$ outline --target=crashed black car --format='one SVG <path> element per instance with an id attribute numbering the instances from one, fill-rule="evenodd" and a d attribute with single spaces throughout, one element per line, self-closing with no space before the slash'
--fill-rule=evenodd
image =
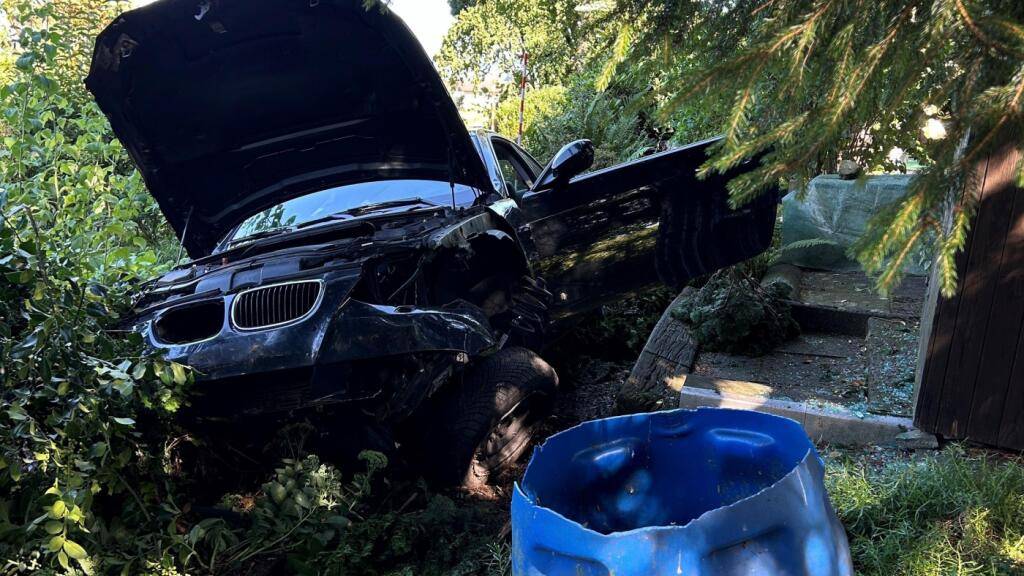
<path id="1" fill-rule="evenodd" d="M 525 448 L 536 413 L 554 392 L 558 377 L 538 355 L 556 328 L 578 313 L 660 280 L 674 285 L 762 252 L 770 242 L 777 203 L 770 196 L 737 210 L 728 209 L 724 184 L 733 174 L 698 181 L 695 172 L 713 141 L 702 142 L 583 175 L 593 163 L 593 148 L 585 139 L 567 145 L 544 167 L 511 141 L 489 132 L 468 132 L 428 56 L 402 21 L 384 7 L 365 8 L 363 0 L 164 0 L 123 14 L 99 35 L 87 84 L 193 261 L 148 284 L 136 307 L 134 325 L 151 347 L 200 374 L 200 406 L 237 415 L 327 408 L 346 439 L 395 447 L 395 430 L 414 430 L 399 441 L 406 446 L 435 447 L 423 464 L 435 478 L 458 481 L 470 471 L 483 475 L 514 460 Z"/>

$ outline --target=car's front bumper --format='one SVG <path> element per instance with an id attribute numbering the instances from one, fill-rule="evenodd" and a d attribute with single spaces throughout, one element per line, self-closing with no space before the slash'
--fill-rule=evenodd
<path id="1" fill-rule="evenodd" d="M 277 387 L 285 397 L 297 387 L 312 388 L 302 393 L 307 402 L 341 402 L 375 397 L 389 386 L 417 386 L 416 382 L 385 382 L 378 378 L 368 381 L 374 363 L 394 367 L 410 356 L 431 357 L 441 354 L 455 359 L 462 353 L 468 358 L 495 346 L 496 340 L 488 321 L 480 309 L 468 303 L 456 303 L 443 307 L 397 307 L 372 304 L 355 299 L 351 294 L 360 277 L 357 272 L 342 270 L 323 277 L 323 294 L 315 310 L 297 322 L 260 330 L 241 330 L 231 321 L 231 308 L 238 293 L 225 295 L 224 317 L 219 333 L 205 340 L 183 345 L 170 345 L 160 342 L 154 333 L 152 317 L 139 326 L 149 345 L 169 360 L 187 365 L 197 371 L 200 388 L 212 393 L 223 383 L 252 383 L 272 394 Z M 433 376 L 424 371 L 425 379 Z M 244 384 L 238 391 L 245 394 Z"/>

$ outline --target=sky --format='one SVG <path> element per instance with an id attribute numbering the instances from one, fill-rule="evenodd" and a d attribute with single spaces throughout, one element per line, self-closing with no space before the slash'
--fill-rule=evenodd
<path id="1" fill-rule="evenodd" d="M 430 56 L 434 56 L 439 49 L 445 34 L 453 22 L 449 6 L 446 0 L 393 0 L 391 4 L 392 9 L 400 16 L 413 31 Z"/>
<path id="2" fill-rule="evenodd" d="M 446 0 L 392 0 L 390 4 L 392 9 L 402 18 L 415 34 L 428 53 L 432 57 L 438 52 L 445 34 L 453 22 L 449 6 Z M 135 7 L 151 3 L 154 0 L 132 0 Z"/>

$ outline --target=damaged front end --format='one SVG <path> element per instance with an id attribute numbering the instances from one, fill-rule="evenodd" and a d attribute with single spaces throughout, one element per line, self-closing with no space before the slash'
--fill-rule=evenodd
<path id="1" fill-rule="evenodd" d="M 417 220 L 419 235 L 409 223 L 392 223 L 394 235 L 383 229 L 372 235 L 295 246 L 231 262 L 233 255 L 219 256 L 172 273 L 151 287 L 138 306 L 135 327 L 152 347 L 169 359 L 197 370 L 199 397 L 193 404 L 203 414 L 229 416 L 277 412 L 358 402 L 382 421 L 400 422 L 472 358 L 499 347 L 503 336 L 491 326 L 493 309 L 458 291 L 438 291 L 439 278 L 455 278 L 457 264 L 473 258 L 472 222 L 491 218 L 480 210 L 475 217 L 445 209 Z"/>

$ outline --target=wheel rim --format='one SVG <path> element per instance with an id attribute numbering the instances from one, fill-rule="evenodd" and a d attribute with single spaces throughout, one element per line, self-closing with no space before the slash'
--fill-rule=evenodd
<path id="1" fill-rule="evenodd" d="M 495 425 L 481 444 L 476 456 L 474 464 L 488 472 L 494 471 L 515 460 L 532 438 L 532 430 L 540 419 L 539 411 L 534 409 L 548 399 L 546 394 L 534 393 L 524 398 L 514 405 Z"/>

